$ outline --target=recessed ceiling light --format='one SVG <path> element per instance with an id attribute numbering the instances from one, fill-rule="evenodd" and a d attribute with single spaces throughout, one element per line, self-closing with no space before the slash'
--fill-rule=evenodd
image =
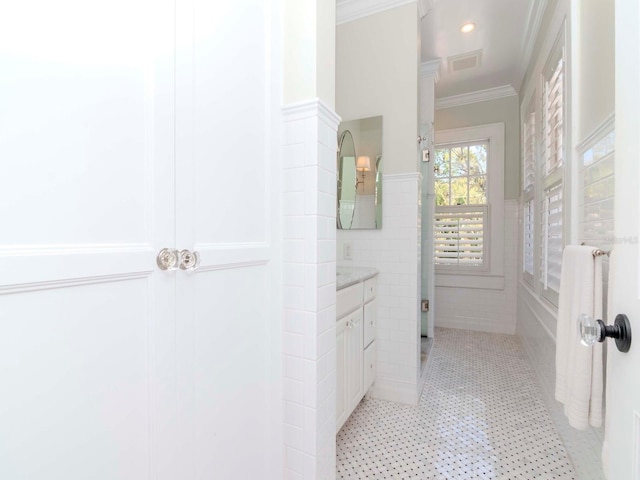
<path id="1" fill-rule="evenodd" d="M 474 30 L 476 25 L 474 24 L 476 23 L 469 22 L 467 23 L 466 23 L 460 28 L 461 32 L 466 33 L 468 33 Z"/>

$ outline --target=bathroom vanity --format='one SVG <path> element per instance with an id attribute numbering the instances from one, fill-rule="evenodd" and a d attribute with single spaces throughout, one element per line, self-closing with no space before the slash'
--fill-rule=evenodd
<path id="1" fill-rule="evenodd" d="M 337 295 L 336 293 L 337 337 L 336 345 L 337 357 L 336 433 L 338 432 L 375 380 L 376 363 L 375 326 L 377 313 L 376 306 L 377 270 L 373 268 L 345 267 L 338 267 L 336 279 Z"/>

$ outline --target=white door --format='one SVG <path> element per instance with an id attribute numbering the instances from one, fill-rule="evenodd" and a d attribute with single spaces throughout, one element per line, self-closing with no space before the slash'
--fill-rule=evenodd
<path id="1" fill-rule="evenodd" d="M 272 435 L 273 411 L 279 412 L 273 389 L 279 380 L 272 375 L 271 365 L 282 361 L 270 350 L 278 341 L 280 320 L 273 303 L 279 301 L 277 267 L 272 260 L 272 234 L 278 234 L 276 219 L 278 204 L 272 201 L 272 177 L 279 175 L 279 168 L 271 161 L 271 150 L 278 138 L 272 128 L 277 122 L 279 112 L 272 96 L 272 69 L 276 67 L 270 33 L 273 13 L 271 3 L 260 0 L 221 2 L 206 0 L 182 0 L 177 3 L 177 120 L 176 125 L 177 247 L 199 252 L 202 260 L 198 269 L 180 276 L 177 290 L 177 332 L 180 424 L 186 429 L 181 451 L 190 469 L 184 478 L 211 479 L 247 479 L 270 478 L 268 472 L 280 451 L 278 439 Z"/>
<path id="2" fill-rule="evenodd" d="M 174 244 L 173 4 L 164 1 L 132 2 L 26 1 L 1 3 L 0 19 L 0 479 L 144 479 L 169 472 L 173 447 L 167 442 L 176 432 L 170 420 L 175 408 L 167 391 L 174 391 L 175 374 L 171 364 L 174 346 L 175 274 L 158 271 L 155 259 L 157 250 Z"/>
<path id="3" fill-rule="evenodd" d="M 621 479 L 640 480 L 640 382 L 637 377 L 640 366 L 640 264 L 638 245 L 640 218 L 640 197 L 638 187 L 640 180 L 640 58 L 640 35 L 636 26 L 640 18 L 640 5 L 637 1 L 621 0 L 615 4 L 616 26 L 616 155 L 615 233 L 614 252 L 616 267 L 612 280 L 615 284 L 611 300 L 613 314 L 625 313 L 629 316 L 633 337 L 629 353 L 619 353 L 613 341 L 608 340 L 607 382 L 608 393 L 607 416 L 608 478 L 612 480 Z"/>
<path id="4" fill-rule="evenodd" d="M 120 479 L 269 478 L 280 445 L 272 435 L 277 380 L 272 365 L 279 360 L 269 348 L 279 333 L 271 324 L 279 293 L 272 257 L 272 182 L 278 171 L 270 163 L 277 133 L 268 127 L 277 119 L 272 96 L 270 31 L 273 14 L 262 2 L 146 1 L 83 2 L 5 1 L 0 9 L 0 375 L 0 479 Z M 160 271 L 155 256 L 164 247 L 199 251 L 202 261 L 197 271 Z"/>

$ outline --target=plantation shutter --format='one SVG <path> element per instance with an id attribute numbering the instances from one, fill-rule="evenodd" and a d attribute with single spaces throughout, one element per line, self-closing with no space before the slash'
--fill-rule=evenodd
<path id="1" fill-rule="evenodd" d="M 545 152 L 544 175 L 548 175 L 558 169 L 563 165 L 563 122 L 564 100 L 564 64 L 562 56 L 551 74 L 550 78 L 545 79 L 544 86 L 544 111 L 545 119 L 544 142 Z"/>
<path id="2" fill-rule="evenodd" d="M 535 145 L 536 141 L 535 134 L 535 125 L 536 117 L 535 112 L 531 112 L 528 116 L 523 129 L 524 156 L 523 175 L 523 189 L 524 193 L 532 191 L 535 181 Z"/>
<path id="3" fill-rule="evenodd" d="M 475 206 L 454 206 L 450 207 L 442 206 L 436 208 L 434 239 L 434 256 L 435 264 L 440 267 L 449 267 L 459 269 L 469 268 L 474 270 L 485 269 L 487 265 L 486 255 L 484 254 L 485 234 L 488 230 L 487 222 L 488 214 L 488 205 L 477 205 Z"/>
<path id="4" fill-rule="evenodd" d="M 534 273 L 534 238 L 535 216 L 534 206 L 536 200 L 532 198 L 524 204 L 523 227 L 523 269 L 524 273 L 529 274 L 532 280 Z"/>
<path id="5" fill-rule="evenodd" d="M 543 208 L 543 225 L 542 242 L 543 250 L 541 266 L 542 280 L 545 291 L 551 291 L 552 295 L 551 300 L 556 300 L 560 285 L 560 276 L 563 248 L 563 188 L 561 183 L 544 191 Z"/>

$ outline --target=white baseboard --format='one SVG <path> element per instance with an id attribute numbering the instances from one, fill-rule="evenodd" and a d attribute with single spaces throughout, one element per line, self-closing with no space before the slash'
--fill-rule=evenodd
<path id="1" fill-rule="evenodd" d="M 510 324 L 504 324 L 504 322 L 498 322 L 494 319 L 471 317 L 447 317 L 437 316 L 435 322 L 435 326 L 438 327 L 469 330 L 491 333 L 509 334 L 514 336 L 515 332 L 515 326 Z"/>

